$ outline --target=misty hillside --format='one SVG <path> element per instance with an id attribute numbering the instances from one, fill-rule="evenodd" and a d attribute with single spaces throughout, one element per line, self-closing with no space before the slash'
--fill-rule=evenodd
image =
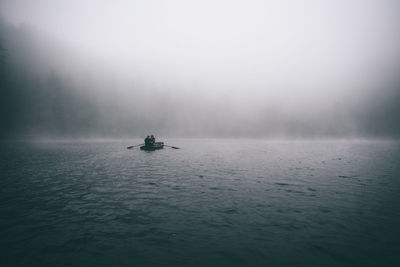
<path id="1" fill-rule="evenodd" d="M 263 87 L 252 87 L 237 83 L 236 87 L 225 85 L 224 90 L 212 89 L 218 87 L 218 82 L 209 87 L 206 80 L 192 81 L 185 76 L 169 78 L 167 72 L 160 74 L 155 64 L 153 73 L 148 67 L 145 72 L 138 63 L 131 68 L 121 68 L 104 58 L 97 58 L 84 49 L 79 50 L 50 36 L 31 26 L 24 24 L 18 26 L 6 24 L 3 20 L 0 24 L 1 86 L 0 97 L 1 117 L 0 136 L 99 137 L 119 137 L 142 136 L 151 132 L 161 135 L 177 136 L 256 137 L 349 137 L 357 136 L 372 137 L 400 137 L 400 129 L 398 119 L 400 112 L 400 82 L 387 82 L 383 87 L 358 95 L 350 92 L 334 95 L 319 93 L 323 98 L 322 102 L 311 94 L 288 94 L 284 98 L 262 93 Z M 237 77 L 231 76 L 232 83 Z M 388 79 L 393 79 L 392 75 L 388 75 Z"/>
<path id="2" fill-rule="evenodd" d="M 113 78 L 104 62 L 100 62 L 103 66 L 99 66 L 99 61 L 94 59 L 90 62 L 82 58 L 79 52 L 44 34 L 29 25 L 12 26 L 1 22 L 0 28 L 1 36 L 0 42 L 1 56 L 1 133 L 5 137 L 11 135 L 24 136 L 40 136 L 61 137 L 76 136 L 80 137 L 93 136 L 107 136 L 136 135 L 141 134 L 140 129 L 147 126 L 142 122 L 144 116 L 137 113 L 128 114 L 124 109 L 127 105 L 128 99 L 124 100 L 116 87 L 117 81 Z M 138 99 L 131 99 L 130 104 L 139 103 Z"/>
<path id="3" fill-rule="evenodd" d="M 15 27 L 1 23 L 1 54 L 2 58 L 1 75 L 2 88 L 1 93 L 1 135 L 35 135 L 45 133 L 52 135 L 73 134 L 78 128 L 80 132 L 88 132 L 99 129 L 99 115 L 94 104 L 89 97 L 80 91 L 78 85 L 61 76 L 60 71 L 54 63 L 58 61 L 51 62 L 53 56 L 53 60 L 63 61 L 65 52 L 55 41 L 42 39 L 38 32 L 26 25 Z"/>

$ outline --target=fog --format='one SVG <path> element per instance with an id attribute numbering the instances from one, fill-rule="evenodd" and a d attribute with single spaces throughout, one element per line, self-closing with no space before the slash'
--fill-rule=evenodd
<path id="1" fill-rule="evenodd" d="M 49 0 L 2 0 L 0 4 L 1 102 L 1 136 L 104 137 L 133 137 L 153 133 L 158 136 L 221 137 L 317 138 L 336 137 L 400 137 L 400 19 L 400 1 L 394 0 L 217 1 L 132 1 L 116 0 L 112 1 L 80 0 L 59 1 Z"/>

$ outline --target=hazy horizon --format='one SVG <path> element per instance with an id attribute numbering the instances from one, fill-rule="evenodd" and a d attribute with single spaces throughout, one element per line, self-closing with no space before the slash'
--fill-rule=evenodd
<path id="1" fill-rule="evenodd" d="M 25 136 L 71 138 L 120 138 L 139 137 L 152 133 L 158 136 L 179 137 L 309 138 L 400 138 L 400 36 L 400 3 L 394 0 L 344 1 L 207 1 L 198 2 L 192 1 L 116 1 L 112 3 L 105 1 L 17 1 L 0 2 L 1 106 L 1 120 L 0 135 L 4 137 Z"/>

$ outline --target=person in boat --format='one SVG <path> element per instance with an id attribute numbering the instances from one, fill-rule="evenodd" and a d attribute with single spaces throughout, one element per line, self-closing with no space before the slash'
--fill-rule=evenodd
<path id="1" fill-rule="evenodd" d="M 150 136 L 148 136 L 144 139 L 145 145 L 145 146 L 149 146 L 150 144 L 150 138 L 151 140 Z"/>
<path id="2" fill-rule="evenodd" d="M 153 145 L 155 144 L 155 139 L 154 135 L 151 135 L 150 140 L 150 144 Z"/>

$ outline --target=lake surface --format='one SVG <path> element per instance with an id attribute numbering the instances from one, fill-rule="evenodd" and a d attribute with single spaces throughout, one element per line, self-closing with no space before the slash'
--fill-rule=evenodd
<path id="1" fill-rule="evenodd" d="M 393 141 L 284 141 L 250 140 L 175 139 L 165 140 L 167 144 L 182 147 L 178 150 L 167 148 L 159 151 L 145 152 L 138 149 L 127 150 L 125 146 L 141 143 L 141 140 L 120 141 L 4 142 L 0 143 L 0 266 L 400 266 L 400 143 Z"/>

